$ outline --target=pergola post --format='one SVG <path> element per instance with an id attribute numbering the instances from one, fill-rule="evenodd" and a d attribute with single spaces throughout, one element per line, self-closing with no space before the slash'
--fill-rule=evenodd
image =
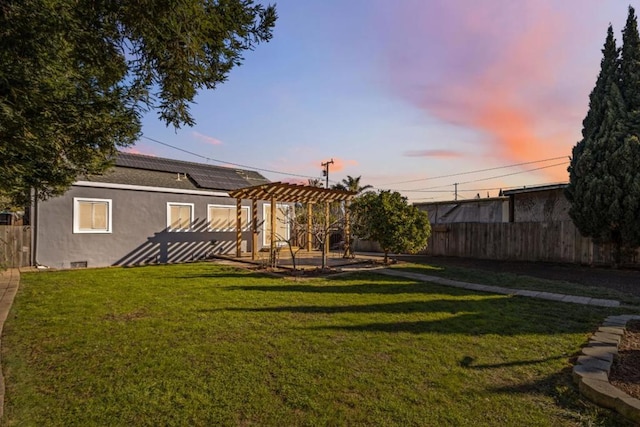
<path id="1" fill-rule="evenodd" d="M 350 202 L 348 199 L 345 203 L 345 224 L 344 228 L 345 232 L 345 245 L 344 258 L 347 258 L 351 256 L 351 241 L 350 230 Z"/>
<path id="2" fill-rule="evenodd" d="M 311 203 L 307 203 L 307 252 L 311 252 L 312 250 L 312 210 L 313 204 Z"/>
<path id="3" fill-rule="evenodd" d="M 242 208 L 242 199 L 238 198 L 236 200 L 236 257 L 240 258 L 242 254 L 241 252 L 242 234 L 242 214 L 241 216 Z"/>
<path id="4" fill-rule="evenodd" d="M 257 256 L 258 236 L 258 221 L 257 200 L 252 198 L 251 211 L 252 237 L 252 260 L 255 260 Z"/>
<path id="5" fill-rule="evenodd" d="M 325 227 L 324 233 L 323 262 L 323 268 L 326 267 L 326 257 L 329 252 L 330 232 L 329 234 L 330 208 L 330 203 L 325 201 L 325 224 L 324 229 Z"/>
<path id="6" fill-rule="evenodd" d="M 273 195 L 271 198 L 271 222 L 270 251 L 270 263 L 273 268 L 276 264 L 276 257 L 277 253 L 276 242 L 277 220 L 276 200 Z"/>

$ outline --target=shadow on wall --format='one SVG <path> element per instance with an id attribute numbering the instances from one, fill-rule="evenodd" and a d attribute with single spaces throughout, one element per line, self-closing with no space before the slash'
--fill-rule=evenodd
<path id="1" fill-rule="evenodd" d="M 112 265 L 127 266 L 153 264 L 173 263 L 205 259 L 209 258 L 212 254 L 233 253 L 236 247 L 236 231 L 210 231 L 206 220 L 196 220 L 189 231 L 171 231 L 167 228 L 147 238 L 147 241 L 117 261 Z"/>

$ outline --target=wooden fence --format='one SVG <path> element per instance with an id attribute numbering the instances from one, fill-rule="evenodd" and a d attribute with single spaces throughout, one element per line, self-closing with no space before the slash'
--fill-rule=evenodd
<path id="1" fill-rule="evenodd" d="M 433 226 L 426 253 L 431 255 L 452 256 L 487 259 L 559 262 L 586 264 L 611 264 L 613 257 L 613 248 L 609 245 L 594 244 L 590 238 L 583 237 L 571 221 L 560 221 L 556 222 L 488 223 L 456 223 Z M 640 250 L 636 252 L 630 264 L 640 265 Z"/>
<path id="2" fill-rule="evenodd" d="M 31 228 L 28 226 L 0 226 L 0 267 L 13 268 L 29 266 L 31 258 Z"/>

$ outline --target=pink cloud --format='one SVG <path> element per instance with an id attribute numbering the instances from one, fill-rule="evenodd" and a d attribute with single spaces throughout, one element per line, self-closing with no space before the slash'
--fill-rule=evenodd
<path id="1" fill-rule="evenodd" d="M 234 164 L 223 162 L 215 162 L 217 163 L 212 163 L 212 165 L 220 167 L 228 168 L 233 169 L 247 169 Z"/>
<path id="2" fill-rule="evenodd" d="M 350 166 L 357 166 L 359 163 L 355 160 L 336 158 L 328 159 L 318 162 L 318 164 L 327 162 L 332 160 L 333 162 L 329 167 L 330 172 L 337 172 L 342 171 L 346 168 Z"/>
<path id="3" fill-rule="evenodd" d="M 137 148 L 134 146 L 130 146 L 125 148 L 120 150 L 120 151 L 133 154 L 147 155 L 148 156 L 157 157 L 157 155 L 153 153 L 146 149 L 141 149 Z"/>
<path id="4" fill-rule="evenodd" d="M 222 141 L 213 137 L 203 134 L 200 133 L 196 131 L 192 131 L 192 136 L 199 140 L 200 140 L 212 145 L 221 145 Z"/>
<path id="5" fill-rule="evenodd" d="M 307 185 L 308 183 L 308 179 L 296 178 L 290 177 L 292 178 L 285 178 L 280 181 L 282 182 L 291 184 L 302 185 Z"/>
<path id="6" fill-rule="evenodd" d="M 480 6 L 470 6 L 469 1 L 455 0 L 415 1 L 401 2 L 391 17 L 383 17 L 394 31 L 388 32 L 387 80 L 393 93 L 441 121 L 477 131 L 483 143 L 483 150 L 496 158 L 516 162 L 568 155 L 580 134 L 582 116 L 586 114 L 589 89 L 585 84 L 572 82 L 576 67 L 566 46 L 572 41 L 578 45 L 572 24 L 576 20 L 569 14 L 573 8 L 548 0 L 509 2 L 497 0 L 485 0 Z M 539 172 L 557 180 L 567 180 L 566 168 L 552 168 Z M 602 40 L 592 47 L 597 58 L 607 27 L 601 27 Z M 430 150 L 415 150 L 406 155 L 428 154 Z M 575 7 L 580 7 L 580 2 L 568 0 Z M 597 62 L 593 75 L 593 85 L 597 72 Z"/>

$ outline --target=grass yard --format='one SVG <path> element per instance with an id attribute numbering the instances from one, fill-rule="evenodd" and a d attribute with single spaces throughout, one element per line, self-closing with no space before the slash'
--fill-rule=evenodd
<path id="1" fill-rule="evenodd" d="M 197 426 L 230 425 L 288 426 L 304 425 L 389 426 L 532 426 L 625 425 L 622 419 L 581 399 L 571 381 L 570 360 L 603 318 L 616 310 L 470 292 L 369 273 L 302 281 L 280 279 L 208 263 L 181 265 L 22 274 L 21 285 L 2 337 L 2 360 L 7 388 L 3 426 Z"/>
<path id="2" fill-rule="evenodd" d="M 422 274 L 447 278 L 487 285 L 529 290 L 550 292 L 596 298 L 613 299 L 629 305 L 640 306 L 640 297 L 604 287 L 588 286 L 562 281 L 550 280 L 510 273 L 500 273 L 454 266 L 439 266 L 436 259 L 434 263 L 402 263 L 396 264 L 391 268 Z"/>

